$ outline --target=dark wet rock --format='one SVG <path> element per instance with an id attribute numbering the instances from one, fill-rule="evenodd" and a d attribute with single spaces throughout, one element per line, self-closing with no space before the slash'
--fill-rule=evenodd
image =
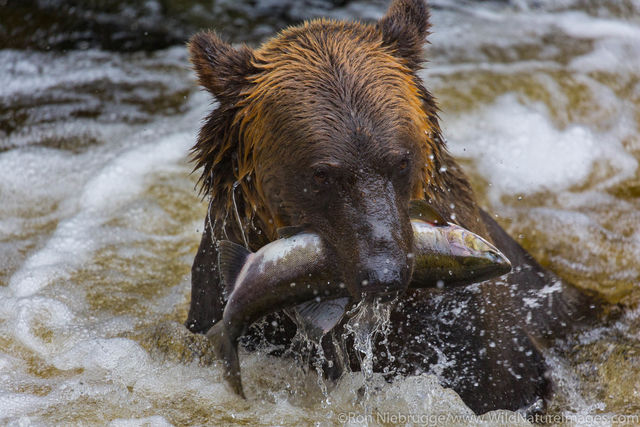
<path id="1" fill-rule="evenodd" d="M 149 0 L 0 0 L 0 39 L 5 48 L 49 50 L 98 48 L 123 51 L 140 50 L 154 50 L 185 42 L 191 34 L 203 28 L 216 28 L 234 41 L 257 41 L 281 27 L 296 23 L 306 18 L 321 15 L 334 8 L 345 5 L 348 0 Z"/>

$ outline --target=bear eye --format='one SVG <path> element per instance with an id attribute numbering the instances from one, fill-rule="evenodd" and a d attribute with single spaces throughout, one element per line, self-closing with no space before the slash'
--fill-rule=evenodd
<path id="1" fill-rule="evenodd" d="M 328 175 L 326 171 L 322 170 L 316 170 L 313 174 L 313 178 L 315 182 L 319 185 L 324 185 L 328 183 Z"/>
<path id="2" fill-rule="evenodd" d="M 409 170 L 410 163 L 410 159 L 405 157 L 401 159 L 400 160 L 396 166 L 396 170 L 401 173 L 403 173 Z"/>

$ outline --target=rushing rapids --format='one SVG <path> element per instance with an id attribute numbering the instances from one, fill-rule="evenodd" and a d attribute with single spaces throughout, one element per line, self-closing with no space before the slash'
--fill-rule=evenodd
<path id="1" fill-rule="evenodd" d="M 257 423 L 292 425 L 320 422 L 391 423 L 391 415 L 442 414 L 452 423 L 461 419 L 492 424 L 525 422 L 506 410 L 476 418 L 455 393 L 437 384 L 437 372 L 393 379 L 379 372 L 349 372 L 335 384 L 326 388 L 307 364 L 269 355 L 266 347 L 241 356 L 247 402 L 225 389 L 221 365 L 215 362 L 205 338 L 188 334 L 182 325 L 188 306 L 190 269 L 207 205 L 196 197 L 187 154 L 211 99 L 195 88 L 183 45 L 157 51 L 121 53 L 96 49 L 60 51 L 0 50 L 0 343 L 0 423 L 178 424 Z M 547 413 L 580 421 L 598 413 L 607 418 L 640 413 L 640 288 L 640 169 L 640 6 L 635 2 L 564 1 L 460 2 L 437 0 L 434 4 L 431 44 L 425 47 L 429 61 L 421 74 L 442 108 L 442 121 L 451 151 L 463 162 L 486 209 L 543 264 L 581 288 L 592 290 L 625 309 L 617 320 L 592 328 L 554 346 L 546 356 L 557 388 Z M 385 1 L 354 1 L 323 13 L 341 18 L 375 19 L 385 11 Z M 371 357 L 366 344 L 371 327 L 353 327 L 364 358 Z M 257 39 L 277 29 L 256 25 Z"/>

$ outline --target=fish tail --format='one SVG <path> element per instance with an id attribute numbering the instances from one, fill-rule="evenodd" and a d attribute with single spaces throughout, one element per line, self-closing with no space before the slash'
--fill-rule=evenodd
<path id="1" fill-rule="evenodd" d="M 206 335 L 212 344 L 217 358 L 224 362 L 224 377 L 235 393 L 246 399 L 243 390 L 240 371 L 240 367 L 236 342 L 232 338 L 225 328 L 224 321 L 221 320 L 212 326 L 209 330 Z"/>

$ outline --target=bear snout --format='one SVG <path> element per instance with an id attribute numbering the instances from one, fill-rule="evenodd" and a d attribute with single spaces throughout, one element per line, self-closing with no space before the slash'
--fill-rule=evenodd
<path id="1" fill-rule="evenodd" d="M 408 264 L 407 259 L 395 259 L 399 257 L 391 257 L 382 255 L 370 258 L 358 266 L 355 278 L 355 283 L 356 295 L 353 297 L 373 296 L 384 299 L 391 299 L 403 292 L 407 289 L 411 277 L 412 265 Z"/>

